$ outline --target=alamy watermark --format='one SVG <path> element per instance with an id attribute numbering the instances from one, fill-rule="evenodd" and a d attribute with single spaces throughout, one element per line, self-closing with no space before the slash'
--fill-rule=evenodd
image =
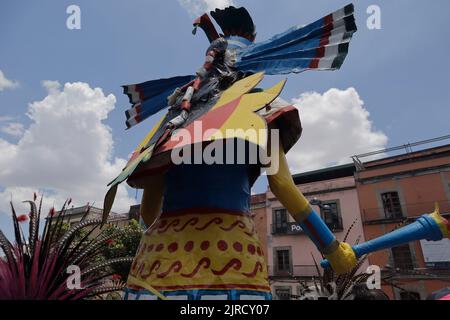
<path id="1" fill-rule="evenodd" d="M 77 30 L 81 29 L 81 11 L 80 6 L 72 4 L 74 5 L 69 5 L 66 10 L 66 13 L 69 15 L 66 20 L 66 27 L 70 30 Z"/>
<path id="2" fill-rule="evenodd" d="M 81 9 L 79 5 L 71 4 L 66 9 L 66 14 L 68 14 L 66 21 L 66 27 L 70 30 L 77 30 L 81 29 Z M 369 16 L 368 16 L 366 21 L 366 25 L 369 30 L 381 30 L 381 9 L 379 5 L 373 4 L 367 7 L 366 12 Z"/>
<path id="3" fill-rule="evenodd" d="M 381 289 L 381 268 L 377 265 L 369 265 L 366 270 L 366 273 L 371 275 L 367 278 L 366 283 L 366 285 L 369 290 L 377 289 Z"/>
<path id="4" fill-rule="evenodd" d="M 272 175 L 277 173 L 279 168 L 279 139 L 280 135 L 278 129 L 227 129 L 223 132 L 217 129 L 209 129 L 203 130 L 202 121 L 194 121 L 191 130 L 184 128 L 177 129 L 169 140 L 176 143 L 171 152 L 171 160 L 175 165 L 186 164 L 247 164 L 251 165 L 256 164 L 260 164 L 265 168 L 267 175 Z"/>
<path id="5" fill-rule="evenodd" d="M 381 8 L 377 5 L 371 5 L 367 7 L 366 13 L 369 15 L 366 21 L 366 25 L 369 30 L 380 30 L 381 28 Z"/>
<path id="6" fill-rule="evenodd" d="M 81 271 L 79 266 L 77 265 L 71 265 L 67 267 L 66 272 L 69 275 L 66 281 L 66 285 L 67 289 L 71 290 L 76 289 L 76 290 L 80 290 L 82 289 L 81 282 Z"/>

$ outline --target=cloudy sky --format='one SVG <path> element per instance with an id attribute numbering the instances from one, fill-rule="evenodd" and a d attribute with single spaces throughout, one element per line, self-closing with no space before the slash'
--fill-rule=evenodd
<path id="1" fill-rule="evenodd" d="M 252 15 L 257 28 L 257 40 L 264 40 L 295 25 L 307 24 L 345 5 L 348 1 L 305 0 L 301 1 L 222 0 L 120 1 L 116 0 L 34 1 L 1 1 L 0 8 L 0 229 L 9 221 L 8 203 L 12 198 L 21 211 L 20 201 L 30 198 L 35 190 L 45 194 L 47 208 L 53 205 L 60 206 L 63 199 L 71 197 L 76 205 L 95 202 L 100 207 L 107 183 L 120 171 L 130 153 L 155 122 L 153 118 L 128 131 L 124 130 L 124 111 L 129 105 L 121 90 L 120 85 L 169 76 L 192 74 L 202 63 L 207 41 L 200 31 L 194 38 L 191 33 L 191 23 L 195 16 L 209 9 L 230 4 L 247 7 Z M 389 1 L 355 1 L 358 31 L 354 36 L 347 59 L 341 70 L 334 72 L 310 72 L 289 76 L 282 98 L 293 102 L 299 109 L 304 129 L 303 136 L 289 155 L 290 166 L 295 173 L 350 162 L 350 155 L 449 134 L 450 66 L 447 62 L 450 49 L 450 2 L 446 0 L 424 1 L 403 0 Z M 81 7 L 81 30 L 69 30 L 66 26 L 66 9 L 71 3 Z M 366 27 L 367 7 L 374 4 L 381 8 L 381 30 L 370 30 Z M 114 211 L 123 212 L 136 201 L 134 191 L 121 187 Z M 283 77 L 267 76 L 262 86 L 270 86 Z M 256 185 L 254 192 L 265 191 L 266 181 L 261 178 Z"/>

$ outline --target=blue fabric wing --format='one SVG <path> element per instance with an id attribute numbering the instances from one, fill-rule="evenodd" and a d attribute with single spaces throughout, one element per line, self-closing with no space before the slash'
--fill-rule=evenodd
<path id="1" fill-rule="evenodd" d="M 310 69 L 325 70 L 330 70 L 339 69 L 343 62 L 348 52 L 349 43 L 352 37 L 353 33 L 357 31 L 354 16 L 354 9 L 353 4 L 351 4 L 310 24 L 302 27 L 294 27 L 283 33 L 277 35 L 266 41 L 258 43 L 252 44 L 244 48 L 237 48 L 237 58 L 235 66 L 241 71 L 253 73 L 263 71 L 267 74 L 285 74 L 293 72 L 296 73 Z"/>
<path id="2" fill-rule="evenodd" d="M 196 77 L 193 75 L 186 76 L 180 76 L 164 79 L 153 80 L 137 84 L 127 85 L 122 86 L 125 94 L 127 95 L 132 106 L 132 107 L 125 111 L 126 117 L 126 126 L 129 128 L 141 122 L 152 115 L 167 107 L 167 98 L 177 87 L 181 87 L 193 80 Z"/>

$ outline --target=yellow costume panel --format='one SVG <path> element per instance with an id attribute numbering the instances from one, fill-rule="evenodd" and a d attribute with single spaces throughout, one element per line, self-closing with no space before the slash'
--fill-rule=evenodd
<path id="1" fill-rule="evenodd" d="M 264 251 L 256 234 L 253 219 L 243 214 L 232 212 L 203 212 L 201 213 L 191 213 L 167 214 L 145 232 L 143 237 L 130 272 L 130 276 L 146 282 L 158 291 L 203 289 L 203 288 L 226 289 L 230 288 L 269 291 L 267 269 L 264 259 Z"/>

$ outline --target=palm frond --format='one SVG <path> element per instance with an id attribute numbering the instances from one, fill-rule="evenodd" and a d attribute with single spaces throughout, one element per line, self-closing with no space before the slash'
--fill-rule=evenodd
<path id="1" fill-rule="evenodd" d="M 13 248 L 12 245 L 1 230 L 0 231 L 0 247 L 3 251 L 4 252 L 7 259 L 7 260 L 11 260 L 13 258 L 12 253 Z"/>
<path id="2" fill-rule="evenodd" d="M 350 226 L 347 231 L 343 239 L 343 242 L 347 242 L 346 241 L 351 231 L 356 224 L 356 223 L 358 219 L 356 218 L 355 218 Z"/>
<path id="3" fill-rule="evenodd" d="M 116 281 L 118 282 L 112 282 L 112 283 L 101 287 L 97 289 L 92 290 L 92 292 L 88 295 L 91 297 L 96 296 L 107 293 L 118 291 L 120 291 L 124 289 L 126 285 L 126 283 L 121 281 Z"/>
<path id="4" fill-rule="evenodd" d="M 101 263 L 96 263 L 100 248 L 105 248 L 107 239 L 111 239 L 120 235 L 121 231 L 115 231 L 107 234 L 101 232 L 95 236 L 92 231 L 98 229 L 101 223 L 101 219 L 85 220 L 78 224 L 71 227 L 66 231 L 64 225 L 67 221 L 66 212 L 67 200 L 56 216 L 54 209 L 50 210 L 49 215 L 46 219 L 42 233 L 38 232 L 42 208 L 42 196 L 38 207 L 35 202 L 36 196 L 33 201 L 24 201 L 30 205 L 29 235 L 26 241 L 13 205 L 11 202 L 12 217 L 15 242 L 11 243 L 0 229 L 0 247 L 5 254 L 5 258 L 0 258 L 0 299 L 44 299 L 73 300 L 87 298 L 99 292 L 108 292 L 121 289 L 124 285 L 105 281 L 110 274 L 108 267 L 116 263 L 128 263 L 132 261 L 132 257 L 122 257 L 111 259 Z M 69 289 L 67 284 L 70 274 L 67 273 L 68 267 L 74 265 L 79 266 L 82 288 Z M 85 235 L 80 236 L 81 230 L 88 230 Z"/>
<path id="5" fill-rule="evenodd" d="M 355 285 L 367 280 L 370 274 L 364 272 L 358 273 L 363 264 L 365 263 L 368 257 L 367 255 L 358 258 L 357 263 L 354 268 L 345 274 L 337 275 L 332 268 L 327 268 L 321 273 L 313 254 L 311 253 L 312 258 L 318 274 L 321 286 L 321 291 L 325 291 L 324 289 L 328 288 L 330 299 L 344 300 L 353 299 L 353 289 Z M 347 240 L 350 233 L 356 224 L 357 219 L 355 219 L 346 232 L 343 241 Z M 361 235 L 356 239 L 356 243 L 360 242 Z"/>
<path id="6" fill-rule="evenodd" d="M 91 219 L 79 223 L 79 224 L 72 226 L 61 238 L 58 242 L 58 247 L 61 248 L 80 230 L 92 225 L 97 226 L 101 223 L 101 219 Z"/>
<path id="7" fill-rule="evenodd" d="M 30 220 L 29 225 L 29 238 L 28 242 L 30 246 L 30 251 L 33 252 L 36 239 L 38 232 L 39 224 L 37 218 L 37 209 L 36 205 L 34 201 L 23 201 L 24 203 L 28 203 L 30 206 L 30 212 L 29 216 Z"/>
<path id="8" fill-rule="evenodd" d="M 81 273 L 82 276 L 88 274 L 92 273 L 98 270 L 117 263 L 132 262 L 134 258 L 135 257 L 125 257 L 121 258 L 117 258 L 111 259 L 93 266 L 87 269 Z"/>
<path id="9" fill-rule="evenodd" d="M 311 253 L 311 254 L 316 270 L 318 277 L 320 282 L 321 288 L 324 288 L 325 283 L 323 281 L 323 277 L 318 264 L 312 252 Z"/>

